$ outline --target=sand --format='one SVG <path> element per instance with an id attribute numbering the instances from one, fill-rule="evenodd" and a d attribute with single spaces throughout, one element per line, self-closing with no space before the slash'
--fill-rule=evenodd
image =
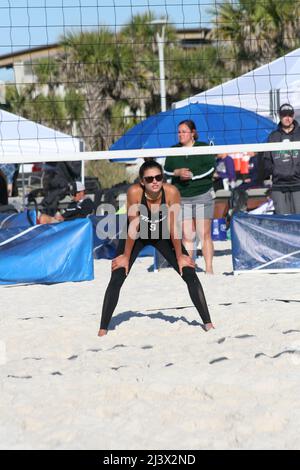
<path id="1" fill-rule="evenodd" d="M 97 337 L 101 305 L 110 272 L 110 261 L 100 260 L 95 262 L 95 280 L 91 282 L 49 285 L 1 286 L 0 343 L 0 449 L 7 449 L 295 449 L 300 449 L 300 296 L 299 292 L 300 274 L 264 274 L 233 276 L 229 241 L 216 243 L 215 276 L 206 276 L 201 272 L 197 274 L 203 285 L 216 329 L 207 333 L 202 330 L 200 319 L 190 300 L 184 283 L 171 268 L 155 273 L 147 272 L 152 258 L 139 258 L 124 285 L 109 334 L 101 339 Z"/>

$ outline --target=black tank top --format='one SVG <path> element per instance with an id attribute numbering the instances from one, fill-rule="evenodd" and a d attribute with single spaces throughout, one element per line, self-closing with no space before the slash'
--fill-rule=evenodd
<path id="1" fill-rule="evenodd" d="M 156 240 L 164 238 L 169 238 L 168 221 L 168 209 L 166 204 L 165 193 L 164 188 L 162 188 L 162 194 L 161 203 L 158 211 L 152 213 L 151 210 L 148 206 L 144 190 L 142 196 L 140 210 L 140 238 L 144 240 Z"/>

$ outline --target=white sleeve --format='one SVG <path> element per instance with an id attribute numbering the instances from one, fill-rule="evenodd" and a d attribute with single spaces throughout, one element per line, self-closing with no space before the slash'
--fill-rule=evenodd
<path id="1" fill-rule="evenodd" d="M 205 177 L 206 176 L 207 176 L 215 171 L 215 169 L 213 166 L 210 170 L 200 175 L 193 176 L 192 179 L 193 180 L 201 179 Z"/>

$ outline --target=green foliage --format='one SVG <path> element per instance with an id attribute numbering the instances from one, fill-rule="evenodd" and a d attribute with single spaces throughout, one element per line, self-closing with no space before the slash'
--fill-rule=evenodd
<path id="1" fill-rule="evenodd" d="M 36 122 L 46 125 L 55 129 L 59 129 L 63 131 L 67 130 L 67 124 L 66 111 L 63 100 L 59 98 L 55 98 L 49 95 L 46 96 L 41 94 L 32 99 L 32 105 L 30 109 L 30 119 Z"/>
<path id="2" fill-rule="evenodd" d="M 166 56 L 166 63 L 167 79 L 169 83 L 168 87 L 169 101 L 176 101 L 200 92 L 220 83 L 224 74 L 224 66 L 220 56 L 220 52 L 213 46 L 208 45 L 200 48 L 192 49 L 188 52 L 180 47 L 173 47 L 168 50 Z"/>
<path id="3" fill-rule="evenodd" d="M 116 184 L 123 182 L 127 182 L 127 177 L 125 164 L 119 163 L 112 163 L 105 160 L 99 161 L 89 161 L 86 165 L 86 172 L 87 176 L 94 176 L 98 178 L 103 189 L 109 188 Z"/>
<path id="4" fill-rule="evenodd" d="M 31 106 L 29 99 L 32 91 L 32 86 L 23 86 L 19 92 L 16 86 L 8 84 L 10 85 L 6 85 L 6 105 L 8 111 L 14 113 L 21 115 L 26 118 L 28 118 L 30 114 Z"/>
<path id="5" fill-rule="evenodd" d="M 82 94 L 77 90 L 73 88 L 69 89 L 68 88 L 64 97 L 64 103 L 66 111 L 66 113 L 71 122 L 78 121 L 80 120 L 83 114 L 84 108 L 84 98 Z"/>
<path id="6" fill-rule="evenodd" d="M 38 61 L 38 63 L 33 65 L 33 73 L 37 76 L 39 85 L 48 85 L 50 92 L 51 92 L 59 85 L 60 81 L 60 77 L 59 66 L 56 59 L 52 58 L 43 58 Z"/>
<path id="7" fill-rule="evenodd" d="M 299 2 L 276 0 L 238 0 L 234 1 L 226 0 L 221 3 L 216 3 L 211 13 L 214 17 L 213 37 L 227 49 L 229 61 L 225 62 L 225 67 L 236 75 L 243 73 L 251 69 L 264 64 L 291 51 L 300 45 L 300 22 L 299 18 L 300 8 Z"/>
<path id="8" fill-rule="evenodd" d="M 112 106 L 111 113 L 111 120 L 112 132 L 116 139 L 120 138 L 126 132 L 140 121 L 139 116 L 135 115 L 134 111 L 130 110 L 128 103 L 119 101 Z"/>

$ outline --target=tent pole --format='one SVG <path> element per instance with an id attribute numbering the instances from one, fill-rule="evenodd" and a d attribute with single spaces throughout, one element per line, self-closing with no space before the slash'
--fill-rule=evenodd
<path id="1" fill-rule="evenodd" d="M 85 163 L 83 159 L 81 162 L 81 181 L 84 185 L 85 179 L 85 167 L 84 163 Z"/>
<path id="2" fill-rule="evenodd" d="M 83 159 L 81 162 L 81 181 L 84 185 L 85 181 L 85 162 Z M 81 139 L 79 143 L 79 151 L 82 152 L 85 150 L 85 144 L 83 140 Z"/>
<path id="3" fill-rule="evenodd" d="M 24 168 L 24 164 L 22 164 L 22 208 L 24 212 L 25 206 L 25 183 Z"/>

